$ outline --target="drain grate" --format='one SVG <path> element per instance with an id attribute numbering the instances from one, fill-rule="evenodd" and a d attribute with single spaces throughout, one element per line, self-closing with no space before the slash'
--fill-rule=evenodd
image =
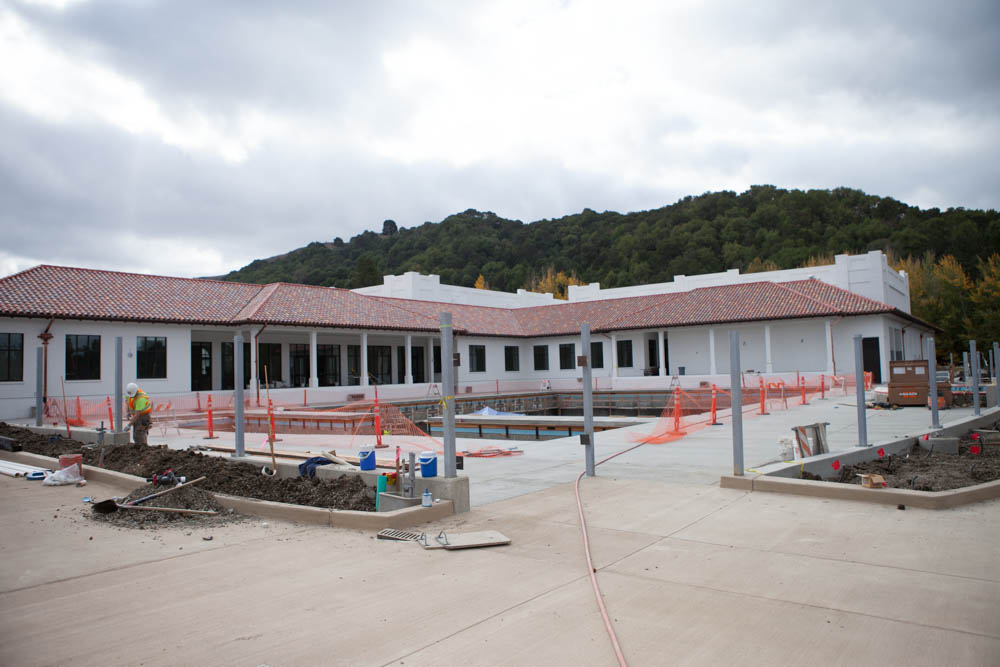
<path id="1" fill-rule="evenodd" d="M 400 541 L 416 541 L 420 539 L 421 534 L 395 529 L 383 529 L 377 533 L 377 539 Z"/>

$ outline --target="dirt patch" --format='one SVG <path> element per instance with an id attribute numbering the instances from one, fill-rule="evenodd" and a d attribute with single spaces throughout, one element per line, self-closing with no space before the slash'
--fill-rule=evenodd
<path id="1" fill-rule="evenodd" d="M 960 488 L 1000 479 L 1000 445 L 984 445 L 970 438 L 971 433 L 960 439 L 959 454 L 946 454 L 928 451 L 916 446 L 907 451 L 877 460 L 845 467 L 841 469 L 839 477 L 830 481 L 851 484 L 860 484 L 859 473 L 874 473 L 884 476 L 888 487 L 926 491 L 940 491 Z M 978 448 L 978 453 L 973 453 L 973 448 Z"/>
<path id="2" fill-rule="evenodd" d="M 181 488 L 166 495 L 144 502 L 139 506 L 176 508 L 218 512 L 218 515 L 187 515 L 154 511 L 121 509 L 112 513 L 104 514 L 92 512 L 93 519 L 118 526 L 132 528 L 157 528 L 168 525 L 208 527 L 243 521 L 245 517 L 222 507 L 211 493 L 195 486 Z M 163 486 L 155 487 L 149 484 L 135 490 L 119 501 L 121 505 L 164 490 Z"/>
<path id="3" fill-rule="evenodd" d="M 103 461 L 104 468 L 146 478 L 170 469 L 177 475 L 186 476 L 189 481 L 204 475 L 207 479 L 199 484 L 198 488 L 210 491 L 256 499 L 315 507 L 348 510 L 375 511 L 374 493 L 359 477 L 347 476 L 333 480 L 266 477 L 261 474 L 259 466 L 231 461 L 225 458 L 192 451 L 172 450 L 164 446 L 119 445 L 105 447 Z M 61 454 L 82 453 L 85 465 L 98 466 L 100 451 L 96 446 L 86 446 L 76 441 L 53 436 L 40 435 L 28 430 L 0 422 L 0 435 L 16 439 L 25 451 L 56 458 Z"/>

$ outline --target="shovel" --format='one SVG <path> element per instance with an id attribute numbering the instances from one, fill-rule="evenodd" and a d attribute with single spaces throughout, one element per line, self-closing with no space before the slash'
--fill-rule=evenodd
<path id="1" fill-rule="evenodd" d="M 192 481 L 138 499 L 124 506 L 129 507 L 145 502 L 149 500 L 175 491 L 181 488 L 197 484 L 207 478 L 203 476 Z M 107 499 L 93 504 L 93 510 L 98 513 L 107 514 L 115 512 L 119 509 L 119 505 L 115 499 Z"/>

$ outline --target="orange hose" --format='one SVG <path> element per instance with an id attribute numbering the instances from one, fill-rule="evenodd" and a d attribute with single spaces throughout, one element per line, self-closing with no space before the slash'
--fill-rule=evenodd
<path id="1" fill-rule="evenodd" d="M 602 616 L 605 627 L 610 639 L 620 666 L 627 667 L 627 662 L 624 656 L 606 610 L 596 577 L 596 573 L 590 551 L 588 534 L 580 496 L 579 484 L 586 471 L 581 471 L 575 482 L 575 492 L 588 570 L 597 603 Z M 595 467 L 641 446 L 646 443 L 640 443 L 612 455 L 596 463 Z"/>

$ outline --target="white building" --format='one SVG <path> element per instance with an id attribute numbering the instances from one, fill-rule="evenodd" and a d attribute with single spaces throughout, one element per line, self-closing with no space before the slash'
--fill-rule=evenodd
<path id="1" fill-rule="evenodd" d="M 263 286 L 208 280 L 151 276 L 42 265 L 0 280 L 0 419 L 26 416 L 34 404 L 37 348 L 43 349 L 47 395 L 59 397 L 64 380 L 67 395 L 99 400 L 113 394 L 115 338 L 122 338 L 125 382 L 136 381 L 152 396 L 233 389 L 234 336 L 243 335 L 246 385 L 256 388 L 266 367 L 271 386 L 320 390 L 326 402 L 372 395 L 373 384 L 386 397 L 427 396 L 428 384 L 440 380 L 439 314 L 451 311 L 461 363 L 457 373 L 459 392 L 497 387 L 507 390 L 537 389 L 545 379 L 557 388 L 577 388 L 580 324 L 591 325 L 594 374 L 602 388 L 633 389 L 664 387 L 669 375 L 693 384 L 706 380 L 728 387 L 729 359 L 728 330 L 741 333 L 741 370 L 777 375 L 801 373 L 853 374 L 853 335 L 864 336 L 865 369 L 886 379 L 889 359 L 921 358 L 923 337 L 933 333 L 933 327 L 910 316 L 907 277 L 888 268 L 880 252 L 859 256 L 837 256 L 835 265 L 746 275 L 736 272 L 677 278 L 672 283 L 603 290 L 597 284 L 571 289 L 569 302 L 522 291 L 512 294 L 441 285 L 438 276 L 386 276 L 383 285 L 354 291 L 280 283 Z"/>

